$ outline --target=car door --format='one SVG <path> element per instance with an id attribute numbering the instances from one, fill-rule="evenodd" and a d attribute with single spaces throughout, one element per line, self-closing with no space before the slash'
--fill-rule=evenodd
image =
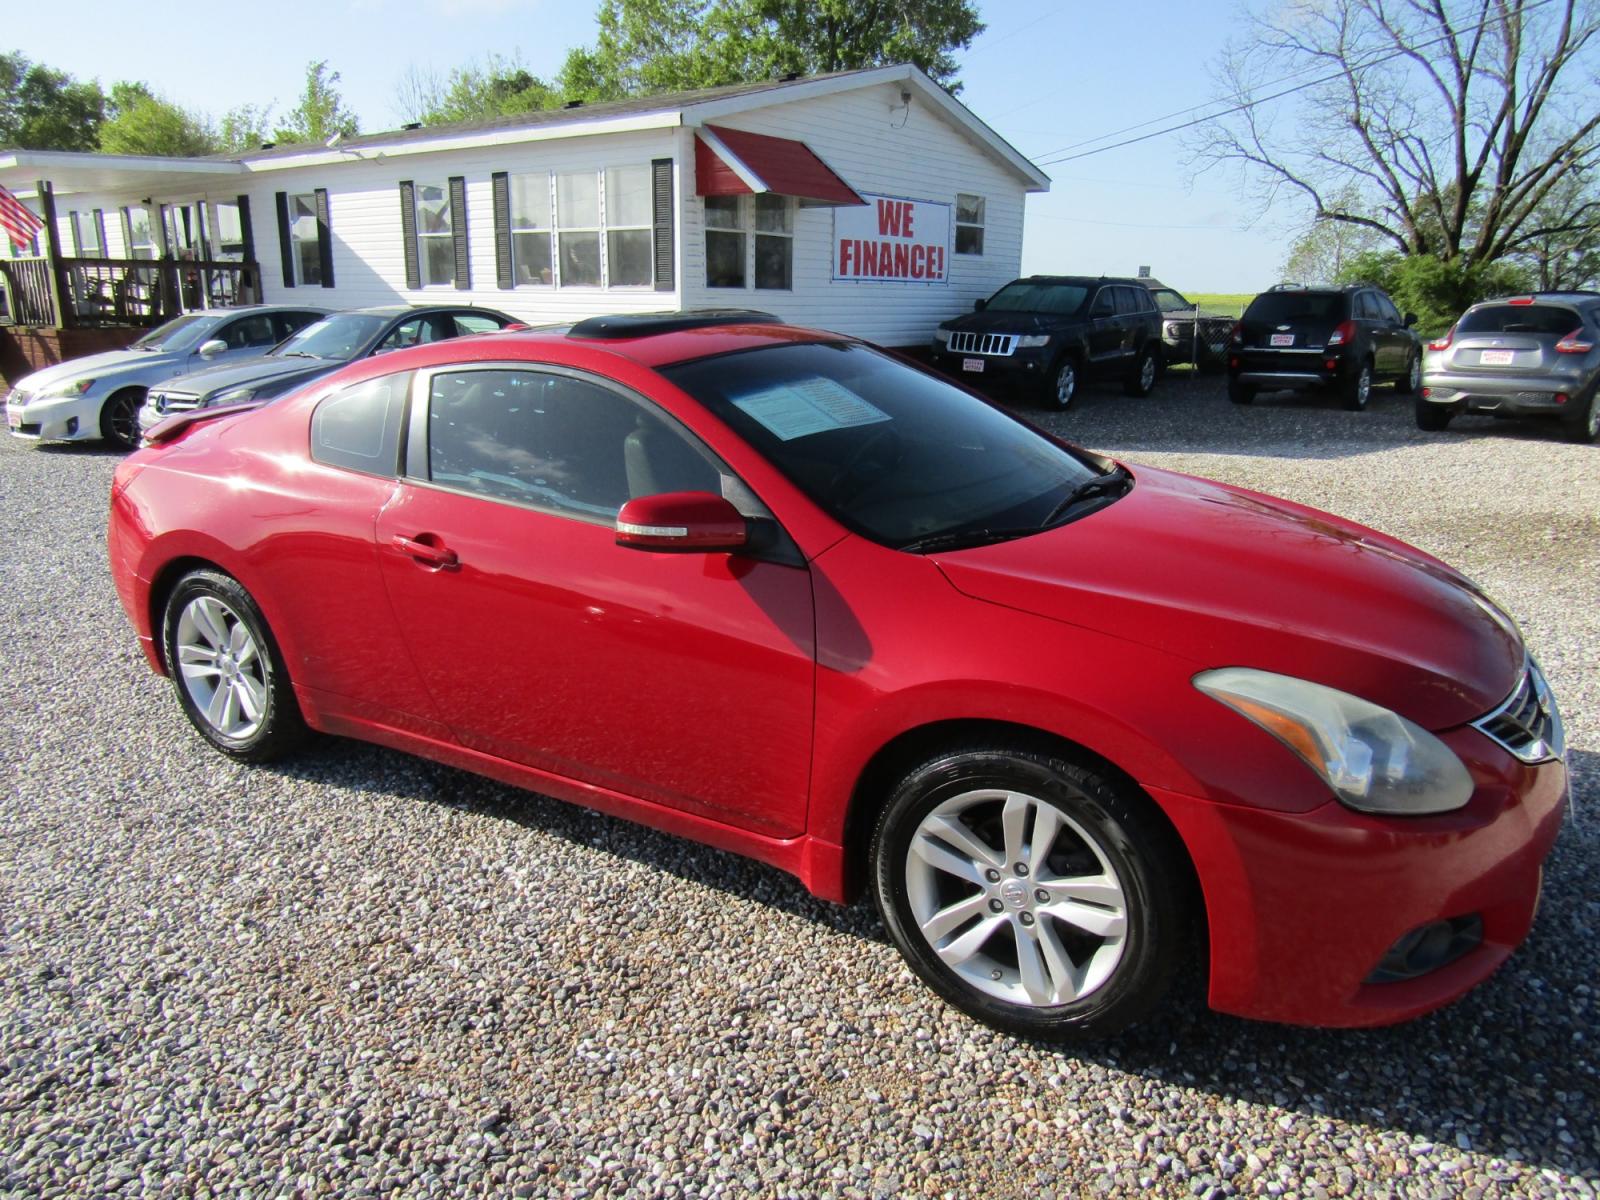
<path id="1" fill-rule="evenodd" d="M 1385 360 L 1388 365 L 1381 369 L 1384 373 L 1402 377 L 1409 368 L 1413 347 L 1413 338 L 1400 313 L 1388 296 L 1381 292 L 1373 292 L 1373 299 L 1378 309 L 1385 345 Z"/>
<path id="2" fill-rule="evenodd" d="M 1090 306 L 1089 352 L 1091 360 L 1102 365 L 1114 364 L 1121 357 L 1123 342 L 1123 325 L 1118 313 L 1114 287 L 1102 286 Z"/>
<path id="3" fill-rule="evenodd" d="M 635 495 L 706 489 L 759 504 L 687 431 L 644 400 L 591 377 L 557 368 L 475 366 L 420 374 L 413 396 L 405 480 L 376 522 L 377 549 L 395 612 L 438 710 L 463 745 L 572 779 L 777 837 L 803 832 L 811 742 L 815 659 L 810 577 L 805 566 L 720 554 L 655 554 L 616 546 L 614 521 L 621 504 Z"/>

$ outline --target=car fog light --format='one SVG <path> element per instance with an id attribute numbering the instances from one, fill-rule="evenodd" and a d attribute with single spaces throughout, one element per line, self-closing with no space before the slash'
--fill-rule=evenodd
<path id="1" fill-rule="evenodd" d="M 74 435 L 78 432 L 79 424 L 79 418 L 73 417 L 68 420 L 66 430 L 68 435 Z"/>
<path id="2" fill-rule="evenodd" d="M 1396 941 L 1367 979 L 1367 983 L 1393 983 L 1417 978 L 1455 961 L 1480 945 L 1483 939 L 1482 920 L 1478 914 L 1432 922 L 1409 931 Z"/>

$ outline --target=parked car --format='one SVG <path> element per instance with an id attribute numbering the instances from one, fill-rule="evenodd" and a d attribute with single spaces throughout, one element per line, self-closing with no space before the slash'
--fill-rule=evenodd
<path id="1" fill-rule="evenodd" d="M 1487 412 L 1497 416 L 1541 418 L 1560 422 L 1571 439 L 1589 444 L 1600 435 L 1600 292 L 1549 292 L 1484 302 L 1470 307 L 1447 333 L 1427 346 L 1420 395 L 1416 402 L 1416 422 L 1424 430 L 1442 430 L 1460 412 Z"/>
<path id="2" fill-rule="evenodd" d="M 1323 389 L 1334 390 L 1345 408 L 1356 411 L 1366 409 L 1373 385 L 1392 380 L 1397 392 L 1413 395 L 1420 386 L 1422 344 L 1413 330 L 1415 314 L 1402 315 L 1383 290 L 1363 284 L 1321 288 L 1282 284 L 1254 298 L 1230 337 L 1228 361 L 1228 392 L 1234 403 L 1249 404 L 1259 391 Z"/>
<path id="3" fill-rule="evenodd" d="M 1155 279 L 1145 278 L 1140 281 L 1149 289 L 1162 315 L 1162 339 L 1166 364 L 1191 364 L 1201 369 L 1220 368 L 1225 364 L 1229 337 L 1236 322 L 1232 316 L 1204 312 L 1180 293 Z"/>
<path id="4" fill-rule="evenodd" d="M 1046 408 L 1062 411 L 1070 406 L 1086 376 L 1120 377 L 1128 395 L 1149 395 L 1163 365 L 1160 314 L 1149 291 L 1137 280 L 1102 277 L 1032 276 L 1008 283 L 987 300 L 976 301 L 974 313 L 940 323 L 931 346 L 934 365 L 949 374 L 977 384 L 1001 381 L 1035 395 Z"/>
<path id="5" fill-rule="evenodd" d="M 12 434 L 25 439 L 66 441 L 102 438 L 124 446 L 136 446 L 139 435 L 138 412 L 151 386 L 210 364 L 232 366 L 258 356 L 303 327 L 327 315 L 326 309 L 297 306 L 253 306 L 184 314 L 143 335 L 125 349 L 79 357 L 30 374 L 18 382 L 7 398 L 7 424 Z"/>
<path id="6" fill-rule="evenodd" d="M 460 336 L 495 331 L 515 323 L 515 318 L 492 309 L 454 305 L 424 307 L 402 306 L 374 307 L 335 314 L 306 327 L 267 354 L 248 363 L 207 368 L 171 380 L 153 389 L 138 419 L 143 433 L 170 415 L 195 409 L 272 398 L 327 374 L 352 361 L 376 354 Z"/>
<path id="7" fill-rule="evenodd" d="M 1512 620 L 1462 574 L 1392 538 L 1301 506 L 1180 474 L 1118 463 L 1044 435 L 963 389 L 851 338 L 728 314 L 589 319 L 566 331 L 465 339 L 366 360 L 268 406 L 175 416 L 115 473 L 108 552 L 119 595 L 146 655 L 199 733 L 221 753 L 251 763 L 289 753 L 311 729 L 372 740 L 749 855 L 794 873 L 817 895 L 842 902 L 868 884 L 895 944 L 926 983 L 962 1011 L 1007 1030 L 1048 1037 L 1105 1034 L 1155 1006 L 1190 950 L 1201 953 L 1216 1009 L 1275 1021 L 1356 1026 L 1399 1021 L 1445 1004 L 1493 973 L 1528 933 L 1567 794 L 1557 705 Z"/>

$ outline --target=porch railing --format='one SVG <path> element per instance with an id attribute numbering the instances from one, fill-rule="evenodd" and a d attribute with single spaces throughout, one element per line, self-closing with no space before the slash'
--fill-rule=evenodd
<path id="1" fill-rule="evenodd" d="M 0 272 L 10 301 L 0 319 L 11 324 L 51 327 L 153 326 L 184 312 L 259 303 L 261 296 L 259 265 L 253 262 L 202 260 L 161 260 L 113 258 L 63 258 L 60 262 L 59 290 L 62 312 L 58 312 L 47 257 L 0 259 Z"/>

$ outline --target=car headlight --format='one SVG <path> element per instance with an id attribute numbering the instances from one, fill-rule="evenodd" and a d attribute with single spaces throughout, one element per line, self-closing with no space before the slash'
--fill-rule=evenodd
<path id="1" fill-rule="evenodd" d="M 204 400 L 201 406 L 205 407 L 222 406 L 247 402 L 254 398 L 256 389 L 249 387 L 234 389 Z"/>
<path id="2" fill-rule="evenodd" d="M 74 397 L 79 397 L 86 393 L 96 381 L 92 378 L 83 378 L 52 386 L 36 396 L 35 399 L 48 399 Z"/>
<path id="3" fill-rule="evenodd" d="M 941 328 L 935 329 L 934 340 L 942 344 L 948 345 L 952 334 L 952 330 Z"/>
<path id="4" fill-rule="evenodd" d="M 1017 338 L 1017 348 L 1038 348 L 1048 345 L 1051 336 L 1047 334 L 1038 334 L 1036 335 L 1022 335 Z"/>
<path id="5" fill-rule="evenodd" d="M 1203 672 L 1193 679 L 1195 686 L 1278 738 L 1325 781 L 1342 804 L 1359 811 L 1387 815 L 1419 815 L 1451 811 L 1467 804 L 1474 786 L 1464 765 L 1441 740 L 1398 714 L 1351 695 L 1301 679 L 1245 668 L 1225 668 Z"/>

